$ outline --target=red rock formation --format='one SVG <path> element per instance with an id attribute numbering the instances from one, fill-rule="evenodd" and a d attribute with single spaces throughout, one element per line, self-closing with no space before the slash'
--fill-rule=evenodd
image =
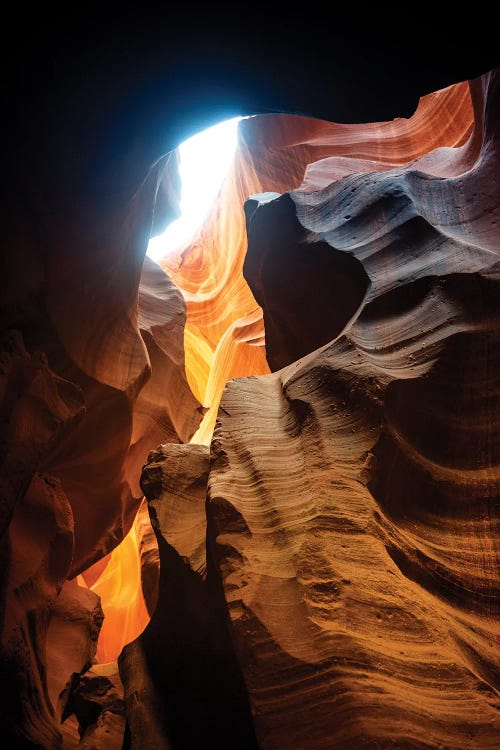
<path id="1" fill-rule="evenodd" d="M 189 439 L 201 419 L 202 409 L 194 399 L 185 378 L 183 340 L 185 316 L 185 308 L 181 295 L 158 265 L 146 256 L 141 275 L 138 300 L 138 319 L 140 331 L 148 351 L 151 368 L 151 376 L 139 393 L 135 404 L 131 438 L 125 468 L 131 486 L 136 487 L 142 466 L 151 447 L 162 440 L 175 441 Z M 133 525 L 120 546 L 114 549 L 109 559 L 98 561 L 95 566 L 85 571 L 84 579 L 102 599 L 105 616 L 97 657 L 102 662 L 115 661 L 123 646 L 140 633 L 148 621 L 148 612 L 154 611 L 158 578 L 158 559 L 154 540 L 151 551 L 153 559 L 148 563 L 141 560 L 140 547 L 149 544 L 144 537 L 152 535 L 147 513 L 141 519 L 137 515 Z M 147 602 L 143 597 L 143 575 L 147 578 Z M 141 496 L 140 489 L 135 489 L 136 498 Z"/>
<path id="2" fill-rule="evenodd" d="M 462 148 L 438 150 L 406 166 L 379 173 L 355 174 L 311 193 L 311 184 L 258 208 L 250 222 L 249 259 L 263 299 L 267 293 L 264 263 L 271 264 L 274 247 L 251 234 L 258 211 L 271 213 L 294 256 L 310 258 L 330 245 L 333 255 L 346 252 L 362 266 L 370 282 L 356 316 L 339 333 L 334 288 L 331 293 L 333 342 L 273 375 L 230 382 L 224 392 L 212 446 L 209 516 L 213 523 L 213 549 L 221 570 L 238 653 L 250 695 L 260 747 L 341 748 L 391 746 L 402 748 L 495 748 L 498 744 L 499 603 L 495 535 L 498 489 L 498 371 L 499 361 L 498 274 L 500 204 L 498 134 L 499 76 L 495 72 L 473 83 L 475 130 Z M 279 325 L 264 309 L 269 359 L 292 360 L 297 313 L 281 295 Z M 286 269 L 290 284 L 299 283 L 299 265 Z M 272 348 L 277 337 L 291 348 Z M 300 310 L 301 332 L 308 320 Z M 308 340 L 311 350 L 318 343 L 313 334 Z"/>
<path id="3" fill-rule="evenodd" d="M 202 413 L 189 388 L 184 371 L 184 327 L 186 316 L 182 295 L 156 263 L 146 256 L 141 274 L 138 303 L 138 323 L 142 338 L 147 347 L 151 369 L 151 377 L 140 391 L 134 410 L 134 421 L 127 465 L 132 481 L 137 481 L 151 447 L 162 442 L 185 442 L 190 439 L 198 426 Z"/>
<path id="4" fill-rule="evenodd" d="M 296 150 L 320 159 L 308 165 L 301 188 L 275 201 L 268 195 L 246 204 L 249 244 L 243 272 L 265 314 L 267 357 L 272 369 L 278 369 L 336 337 L 361 306 L 370 278 L 370 264 L 363 261 L 363 246 L 371 252 L 370 237 L 358 235 L 357 221 L 364 221 L 375 233 L 382 222 L 387 222 L 387 235 L 403 221 L 410 216 L 392 217 L 385 212 L 384 196 L 389 204 L 391 191 L 405 190 L 407 175 L 419 170 L 439 178 L 456 176 L 467 171 L 478 157 L 478 147 L 481 142 L 482 112 L 476 111 L 475 131 L 471 99 L 465 84 L 460 84 L 422 99 L 414 116 L 409 120 L 362 126 L 341 126 L 313 121 L 310 126 L 292 120 L 291 125 Z M 358 199 L 366 202 L 367 173 L 389 173 L 373 179 L 373 204 L 369 203 L 362 218 L 355 216 Z M 321 189 L 324 203 L 329 203 L 325 216 L 315 223 L 317 191 Z M 281 270 L 286 258 L 293 275 L 304 280 L 302 285 L 290 285 Z M 353 176 L 341 183 L 344 189 L 332 193 L 330 186 L 349 174 Z M 334 209 L 343 210 L 325 232 L 325 225 Z M 418 211 L 426 211 L 418 202 L 412 210 L 417 230 Z M 482 106 L 478 89 L 482 83 L 475 82 L 476 109 Z M 402 194 L 392 210 L 402 209 L 406 198 Z M 399 174 L 393 167 L 406 163 L 406 170 Z M 385 241 L 383 237 L 378 240 L 382 248 Z M 413 196 L 408 194 L 407 201 L 412 203 Z M 327 151 L 336 155 L 325 158 Z M 422 260 L 422 274 L 427 267 Z M 455 106 L 455 117 L 450 116 Z M 348 147 L 352 152 L 346 157 Z"/>
<path id="5" fill-rule="evenodd" d="M 496 631 L 492 535 L 483 520 L 488 502 L 484 483 L 466 480 L 467 466 L 486 457 L 496 394 L 484 376 L 493 365 L 496 326 L 492 271 L 497 258 L 475 236 L 474 252 L 435 241 L 436 226 L 425 233 L 410 211 L 399 213 L 403 185 L 422 167 L 441 178 L 440 189 L 457 190 L 456 178 L 478 164 L 487 170 L 479 179 L 484 183 L 495 162 L 482 112 L 483 101 L 491 108 L 496 93 L 487 78 L 474 91 L 476 111 L 474 134 L 469 94 L 463 85 L 429 98 L 419 109 L 433 103 L 418 124 L 399 122 L 399 159 L 393 125 L 337 127 L 355 141 L 373 135 L 371 174 L 364 174 L 367 160 L 327 159 L 309 167 L 302 188 L 280 198 L 253 199 L 247 208 L 249 248 L 244 270 L 265 310 L 267 359 L 277 367 L 337 337 L 337 341 L 274 375 L 233 381 L 226 386 L 211 451 L 207 565 L 219 569 L 233 629 L 233 641 L 248 688 L 259 747 L 373 747 L 389 743 L 395 747 L 494 747 L 497 732 L 491 647 Z M 199 569 L 203 536 L 204 470 L 193 471 L 198 446 L 165 446 L 151 456 L 142 478 L 159 539 L 163 581 L 158 609 L 143 636 L 124 650 L 120 664 L 128 698 L 132 748 L 147 736 L 161 748 L 185 741 L 190 734 L 182 724 L 182 683 L 175 688 L 175 651 L 182 644 L 183 670 L 200 661 L 196 644 L 218 597 L 217 576 L 209 596 L 176 560 L 174 549 L 193 570 Z M 211 347 L 228 323 L 228 341 L 239 328 L 218 298 L 216 257 L 211 266 L 207 241 L 185 250 L 177 281 L 195 256 L 200 278 L 185 292 L 193 326 L 187 339 L 193 350 L 207 311 L 213 305 L 220 320 Z M 432 111 L 446 100 L 463 107 L 451 130 L 444 126 L 440 150 L 423 157 Z M 475 382 L 482 382 L 484 427 L 470 447 L 464 440 L 473 423 L 457 434 L 457 413 L 475 413 Z M 297 148 L 303 163 L 284 149 L 273 166 L 284 181 L 301 181 L 307 147 Z M 344 193 L 352 205 L 350 218 L 365 232 L 353 247 L 340 246 L 334 231 L 345 222 Z M 214 401 L 227 372 L 225 356 L 214 356 L 197 383 L 211 382 Z M 182 634 L 168 615 L 189 590 L 201 609 L 184 609 Z M 251 341 L 262 347 L 259 313 L 254 314 Z M 311 121 L 301 137 L 307 144 L 318 125 Z M 247 294 L 236 269 L 232 289 Z M 432 192 L 419 200 L 430 209 L 435 199 Z M 157 641 L 173 644 L 160 658 Z M 196 287 L 213 289 L 205 298 L 195 295 Z M 342 166 L 356 175 L 339 181 Z M 498 195 L 490 191 L 491 205 L 498 212 Z M 242 126 L 259 130 L 259 117 Z M 302 119 L 289 117 L 290 134 Z M 440 435 L 441 454 L 433 444 L 434 432 Z M 287 118 L 279 117 L 285 144 Z M 208 318 L 204 342 L 211 344 Z M 423 425 L 435 414 L 431 432 Z M 215 351 L 224 352 L 224 333 Z M 391 162 L 382 146 L 387 138 Z M 281 316 L 269 314 L 276 303 Z M 405 145 L 403 133 L 415 134 Z"/>
<path id="6" fill-rule="evenodd" d="M 495 634 L 492 541 L 485 508 L 495 480 L 493 443 L 495 320 L 498 184 L 496 77 L 487 75 L 471 89 L 463 82 L 424 97 L 413 117 L 385 123 L 346 125 L 287 115 L 260 116 L 240 123 L 240 148 L 215 210 L 192 245 L 163 262 L 180 293 L 155 263 L 143 260 L 148 237 L 175 216 L 178 190 L 177 154 L 164 155 L 166 135 L 123 143 L 113 130 L 111 154 L 106 154 L 106 128 L 122 117 L 114 107 L 130 80 L 109 88 L 102 113 L 82 80 L 82 94 L 57 96 L 33 118 L 45 126 L 14 150 L 14 176 L 3 179 L 15 196 L 6 223 L 7 264 L 1 273 L 1 327 L 7 331 L 0 372 L 0 544 L 2 683 L 9 690 L 2 707 L 2 740 L 13 748 L 119 748 L 123 729 L 122 702 L 113 665 L 90 667 L 102 616 L 95 592 L 99 592 L 105 617 L 97 658 L 110 660 L 154 618 L 143 634 L 122 655 L 130 745 L 256 747 L 245 692 L 227 628 L 226 596 L 234 622 L 233 634 L 262 747 L 391 742 L 397 746 L 491 744 L 494 664 L 488 639 Z M 331 347 L 277 374 L 229 385 L 214 445 L 206 566 L 204 536 L 207 451 L 193 446 L 163 449 L 161 498 L 150 499 L 163 569 L 157 596 L 158 555 L 141 498 L 139 471 L 150 449 L 160 442 L 188 442 L 201 420 L 200 400 L 210 409 L 195 439 L 209 445 L 223 386 L 229 378 L 267 373 L 334 339 Z M 247 205 L 248 255 L 243 204 L 249 194 L 266 193 Z"/>
<path id="7" fill-rule="evenodd" d="M 103 618 L 99 597 L 87 588 L 80 586 L 74 581 L 66 581 L 51 609 L 46 641 L 47 681 L 50 701 L 59 723 L 64 714 L 67 714 L 67 703 L 75 678 L 89 669 L 95 657 L 97 642 Z"/>
<path id="8" fill-rule="evenodd" d="M 112 257 L 106 257 L 105 274 L 102 266 L 70 270 L 81 278 L 87 276 L 104 301 L 85 296 L 77 314 L 83 318 L 87 307 L 102 320 L 116 320 L 116 335 L 111 335 L 106 322 L 106 337 L 100 336 L 97 324 L 86 320 L 83 329 L 88 331 L 89 345 L 98 341 L 99 351 L 90 351 L 85 355 L 93 365 L 86 370 L 77 371 L 72 363 L 67 360 L 65 372 L 84 389 L 87 412 L 79 430 L 52 454 L 49 464 L 54 474 L 61 477 L 69 497 L 73 498 L 76 533 L 76 548 L 72 571 L 78 573 L 111 549 L 130 527 L 139 503 L 138 471 L 148 452 L 162 434 L 171 439 L 187 440 L 195 429 L 197 402 L 188 396 L 181 353 L 183 304 L 180 295 L 170 286 L 167 278 L 152 262 L 146 264 L 143 273 L 143 292 L 138 299 L 145 307 L 144 317 L 135 322 L 138 286 L 145 247 L 143 224 L 151 211 L 156 181 L 152 173 L 140 194 L 135 196 L 132 204 L 124 201 L 117 219 L 118 226 L 124 215 L 137 214 L 135 232 L 141 234 L 140 240 L 128 235 L 117 243 L 117 256 L 128 243 L 137 242 L 135 282 L 120 282 L 120 274 L 131 276 L 128 268 L 118 271 Z M 184 393 L 182 411 L 176 415 L 176 425 L 170 423 L 174 394 L 152 407 L 150 394 L 159 388 L 155 381 L 163 377 L 176 384 L 171 393 Z M 89 483 L 88 473 L 79 474 L 74 466 L 92 462 L 94 483 Z M 147 379 L 154 366 L 137 326 L 143 326 L 148 347 L 154 359 L 155 377 Z M 167 328 L 171 331 L 170 349 L 161 343 Z M 153 442 L 144 444 L 144 433 L 154 427 Z M 115 294 L 106 279 L 108 275 L 118 285 L 121 293 Z M 116 299 L 122 307 L 121 311 L 108 311 L 107 307 Z M 100 250 L 101 262 L 104 254 L 110 254 L 106 243 Z M 69 324 L 62 309 L 55 317 Z M 84 357 L 85 338 L 78 343 Z M 79 331 L 78 320 L 70 324 Z M 87 257 L 83 249 L 76 257 Z M 99 285 L 92 275 L 99 275 Z M 95 434 L 101 437 L 96 445 Z M 78 307 L 73 296 L 73 307 Z M 75 353 L 73 361 L 79 363 Z"/>
<path id="9" fill-rule="evenodd" d="M 54 713 L 59 707 L 50 703 L 60 695 L 56 685 L 62 690 L 71 676 L 71 668 L 80 671 L 89 658 L 76 658 L 66 672 L 57 675 L 57 668 L 47 677 L 46 645 L 51 623 L 51 610 L 62 588 L 70 567 L 73 551 L 73 520 L 71 507 L 58 479 L 38 470 L 52 445 L 70 431 L 82 416 L 82 397 L 78 389 L 52 372 L 43 353 L 29 355 L 19 332 L 11 332 L 3 341 L 0 385 L 2 430 L 1 513 L 1 600 L 0 663 L 3 686 L 10 686 L 3 694 L 2 712 L 8 720 L 4 735 L 6 741 L 15 744 L 31 740 L 47 747 L 57 747 L 61 737 Z M 84 650 L 92 648 L 87 633 Z M 93 597 L 93 609 L 98 601 Z"/>

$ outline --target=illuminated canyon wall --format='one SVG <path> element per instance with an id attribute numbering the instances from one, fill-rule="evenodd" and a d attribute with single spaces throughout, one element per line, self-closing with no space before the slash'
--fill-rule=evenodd
<path id="1" fill-rule="evenodd" d="M 340 126 L 290 117 L 257 118 L 242 122 L 240 152 L 224 190 L 230 195 L 191 248 L 163 262 L 181 289 L 192 263 L 206 273 L 187 292 L 188 314 L 203 334 L 201 309 L 213 307 L 215 320 L 226 287 L 217 285 L 233 262 L 242 300 L 247 293 L 241 270 L 264 311 L 267 361 L 279 374 L 230 382 L 224 393 L 211 450 L 207 500 L 209 565 L 220 575 L 232 624 L 232 638 L 247 689 L 257 736 L 247 734 L 239 746 L 318 748 L 391 745 L 395 747 L 495 747 L 498 730 L 496 687 L 498 632 L 494 538 L 489 519 L 499 485 L 492 441 L 499 396 L 491 374 L 498 345 L 497 263 L 499 194 L 496 179 L 497 82 L 487 77 L 471 88 L 462 84 L 424 99 L 412 120 L 373 126 Z M 232 741 L 202 716 L 206 704 L 190 694 L 187 709 L 179 699 L 174 716 L 168 703 L 178 684 L 169 652 L 148 669 L 147 689 L 130 682 L 130 693 L 141 698 L 129 711 L 133 747 L 139 747 L 144 734 L 143 712 L 165 739 L 186 732 L 184 715 L 199 716 L 205 737 L 215 732 L 222 748 Z M 156 530 L 161 545 L 171 545 L 184 562 L 183 573 L 201 586 L 208 579 L 178 535 L 175 486 L 183 487 L 196 457 L 186 446 L 181 477 L 172 482 L 173 456 L 153 454 L 142 478 L 153 512 L 164 506 L 163 524 Z M 134 666 L 153 664 L 158 635 L 169 619 L 160 606 L 143 636 L 124 652 L 119 663 L 126 685 Z M 226 351 L 211 340 L 209 324 L 202 338 L 213 366 L 190 371 L 202 400 L 202 384 L 210 382 L 212 396 L 222 388 Z M 246 235 L 238 229 L 245 220 L 238 191 L 250 161 L 255 185 L 268 194 L 246 201 Z M 172 563 L 163 567 L 160 601 L 172 605 Z M 191 621 L 204 639 L 207 658 L 218 652 L 198 612 Z M 219 242 L 226 254 L 213 257 L 213 238 L 225 233 L 243 238 L 242 244 Z M 296 189 L 279 197 L 283 187 L 264 170 L 271 164 Z M 257 310 L 247 342 L 260 346 L 262 326 Z M 230 306 L 228 330 L 245 331 L 245 317 L 236 322 Z M 201 528 L 195 522 L 189 543 L 199 550 Z M 193 650 L 182 651 L 185 669 L 197 663 Z M 233 739 L 244 723 L 232 725 Z M 318 353 L 294 360 L 323 345 Z"/>
<path id="2" fill-rule="evenodd" d="M 2 667 L 10 688 L 6 736 L 23 748 L 121 747 L 126 714 L 125 747 L 194 747 L 204 740 L 221 748 L 498 747 L 498 577 L 494 531 L 498 510 L 498 425 L 499 79 L 497 71 L 423 97 L 412 118 L 352 126 L 289 115 L 262 115 L 240 121 L 238 152 L 212 213 L 191 244 L 156 263 L 144 258 L 148 237 L 175 216 L 179 185 L 175 152 L 144 170 L 139 185 L 132 169 L 125 189 L 88 204 L 76 193 L 52 227 L 43 269 L 35 260 L 36 229 L 27 221 L 7 288 L 17 290 L 15 299 L 4 298 L 9 331 L 2 359 L 3 412 Z M 118 657 L 124 696 L 113 663 Z"/>
<path id="3" fill-rule="evenodd" d="M 239 125 L 239 145 L 232 168 L 222 187 L 217 206 L 190 246 L 168 254 L 160 263 L 183 294 L 187 308 L 185 339 L 187 376 L 193 391 L 210 410 L 192 441 L 209 444 L 223 387 L 229 379 L 250 374 L 260 375 L 270 371 L 264 350 L 264 330 L 262 311 L 243 276 L 243 266 L 247 249 L 246 218 L 243 208 L 248 196 L 263 192 L 280 193 L 303 186 L 304 190 L 315 190 L 348 174 L 387 170 L 409 162 L 435 148 L 460 147 L 467 141 L 472 131 L 473 117 L 468 83 L 461 83 L 422 98 L 412 118 L 365 125 L 341 125 L 292 115 L 265 115 L 242 120 Z M 282 257 L 275 262 L 290 294 L 290 283 L 282 269 Z M 323 315 L 318 313 L 312 325 L 323 326 Z"/>

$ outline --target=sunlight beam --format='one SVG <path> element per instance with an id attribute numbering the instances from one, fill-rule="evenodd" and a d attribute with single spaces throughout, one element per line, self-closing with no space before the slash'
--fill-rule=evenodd
<path id="1" fill-rule="evenodd" d="M 188 244 L 208 214 L 216 198 L 224 178 L 232 161 L 237 145 L 238 122 L 243 118 L 236 117 L 217 124 L 189 138 L 179 146 L 180 162 L 179 170 L 182 183 L 182 189 L 180 205 L 182 215 L 170 224 L 163 234 L 150 239 L 147 255 L 157 262 L 171 251 Z"/>

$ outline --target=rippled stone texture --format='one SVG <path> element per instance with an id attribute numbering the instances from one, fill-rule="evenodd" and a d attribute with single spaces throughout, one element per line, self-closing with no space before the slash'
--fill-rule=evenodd
<path id="1" fill-rule="evenodd" d="M 186 366 L 189 382 L 195 394 L 209 409 L 195 437 L 196 442 L 209 444 L 223 387 L 230 378 L 269 373 L 268 362 L 278 365 L 265 357 L 262 311 L 255 300 L 261 304 L 269 318 L 269 305 L 280 308 L 279 279 L 286 283 L 279 264 L 285 259 L 273 253 L 276 279 L 270 284 L 269 267 L 265 284 L 267 299 L 261 298 L 264 293 L 252 267 L 253 228 L 249 235 L 250 246 L 247 258 L 247 237 L 243 206 L 249 195 L 266 192 L 279 194 L 303 185 L 310 190 L 350 173 L 387 170 L 421 156 L 431 149 L 457 147 L 467 141 L 473 126 L 473 114 L 468 82 L 463 82 L 423 96 L 411 118 L 364 124 L 342 124 L 286 114 L 258 115 L 239 122 L 238 146 L 233 164 L 223 184 L 214 209 L 189 246 L 170 251 L 160 262 L 184 295 L 187 307 L 186 337 Z M 321 290 L 314 290 L 313 269 L 296 290 L 287 288 L 281 292 L 296 295 L 297 315 L 311 307 L 309 329 L 319 328 L 316 338 L 324 343 L 334 336 L 329 317 L 322 308 L 330 302 Z M 328 264 L 327 274 L 341 275 L 345 287 L 345 300 L 339 300 L 336 310 L 345 301 L 346 309 L 339 316 L 339 325 L 363 288 L 364 278 L 349 283 L 340 268 L 335 270 Z M 274 309 L 275 325 L 265 327 L 267 339 L 278 336 L 279 320 Z M 304 331 L 295 331 L 297 340 L 291 360 L 303 354 L 299 341 Z M 306 304 L 299 290 L 311 284 Z M 267 240 L 278 231 L 276 222 Z"/>
<path id="2" fill-rule="evenodd" d="M 7 330 L 0 364 L 2 616 L 3 741 L 14 746 L 54 748 L 79 744 L 83 748 L 121 742 L 122 720 L 110 674 L 79 675 L 92 662 L 101 613 L 94 593 L 67 579 L 76 576 L 101 595 L 106 618 L 98 658 L 111 660 L 155 612 L 151 626 L 122 656 L 129 725 L 128 744 L 256 746 L 246 698 L 227 627 L 221 578 L 234 620 L 233 638 L 247 684 L 261 746 L 354 746 L 491 746 L 497 599 L 488 503 L 495 495 L 495 388 L 498 300 L 498 104 L 496 74 L 427 95 L 409 119 L 351 126 L 286 115 L 259 116 L 240 123 L 239 150 L 215 210 L 192 244 L 163 262 L 181 294 L 154 262 L 143 262 L 148 237 L 174 216 L 178 192 L 177 158 L 164 134 L 123 145 L 115 136 L 112 86 L 104 119 L 93 97 L 71 110 L 64 95 L 48 117 L 25 118 L 37 135 L 15 151 L 15 173 L 4 180 L 14 200 L 5 225 L 6 267 L 0 272 L 2 329 Z M 195 439 L 209 445 L 222 388 L 229 378 L 268 373 L 323 345 L 327 350 L 275 375 L 229 385 L 214 443 L 207 556 L 204 541 L 205 468 L 192 498 L 185 485 L 187 451 L 156 518 L 163 576 L 156 606 L 157 558 L 141 499 L 138 474 L 150 448 L 163 441 L 189 441 L 201 420 L 200 400 L 210 409 Z M 108 118 L 113 154 L 106 154 L 103 120 Z M 247 196 L 264 193 L 247 204 L 248 254 L 243 204 Z M 187 515 L 179 513 L 180 486 Z"/>
<path id="3" fill-rule="evenodd" d="M 499 297 L 500 207 L 498 133 L 499 78 L 496 72 L 473 83 L 475 123 L 470 139 L 455 149 L 440 149 L 394 170 L 355 174 L 325 185 L 326 165 L 322 165 L 320 189 L 311 192 L 312 168 L 305 186 L 256 209 L 275 217 L 280 235 L 290 232 L 290 251 L 313 267 L 314 254 L 330 245 L 334 258 L 340 251 L 361 265 L 369 282 L 358 310 L 339 333 L 335 286 L 330 290 L 332 342 L 272 375 L 229 382 L 224 392 L 212 444 L 208 518 L 232 623 L 235 644 L 249 692 L 260 747 L 346 748 L 391 746 L 401 748 L 496 748 L 498 744 L 499 584 L 495 542 L 499 489 Z M 294 356 L 294 331 L 308 319 L 282 295 L 278 301 L 281 314 L 276 328 L 271 310 L 264 309 L 268 358 L 278 366 Z M 263 299 L 267 293 L 263 263 L 272 263 L 273 246 L 250 236 L 250 259 Z M 295 262 L 282 270 L 291 286 L 300 284 L 300 266 Z"/>

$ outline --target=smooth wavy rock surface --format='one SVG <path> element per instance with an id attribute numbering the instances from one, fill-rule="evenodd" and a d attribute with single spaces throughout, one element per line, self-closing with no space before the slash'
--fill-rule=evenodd
<path id="1" fill-rule="evenodd" d="M 468 82 L 462 82 L 422 97 L 413 116 L 380 123 L 356 124 L 340 124 L 299 116 L 279 114 L 260 115 L 240 120 L 238 145 L 233 164 L 223 184 L 215 208 L 188 247 L 171 252 L 159 262 L 183 293 L 187 307 L 185 343 L 188 380 L 197 398 L 209 409 L 193 442 L 209 444 L 221 394 L 226 381 L 236 377 L 265 374 L 269 371 L 265 356 L 262 312 L 256 301 L 269 313 L 260 288 L 246 270 L 247 238 L 243 205 L 249 195 L 266 192 L 279 194 L 303 185 L 304 189 L 313 189 L 351 173 L 388 170 L 417 158 L 436 148 L 454 149 L 467 142 L 473 127 L 473 112 Z M 288 305 L 304 310 L 306 301 L 300 298 L 300 289 L 311 283 L 310 294 L 315 300 L 324 296 L 321 289 L 316 295 L 310 273 L 296 291 L 296 299 Z M 312 325 L 332 331 L 321 309 L 312 309 Z M 357 302 L 360 280 L 350 296 L 347 286 L 343 316 L 349 304 Z M 286 283 L 279 264 L 284 261 L 275 255 L 276 275 Z M 266 325 L 266 338 L 273 337 L 273 330 Z M 305 353 L 298 348 L 291 360 Z M 273 287 L 266 284 L 268 295 L 274 292 Z M 252 247 L 253 234 L 249 232 L 248 240 Z M 298 339 L 302 332 L 297 329 L 295 334 Z M 322 338 L 321 344 L 334 337 Z M 253 296 L 245 279 L 249 280 Z M 278 290 L 276 305 L 280 305 Z"/>
<path id="2" fill-rule="evenodd" d="M 466 125 L 468 108 L 458 112 L 457 122 L 463 121 L 463 128 L 452 147 L 441 146 L 394 169 L 395 160 L 390 142 L 379 141 L 379 148 L 386 147 L 394 162 L 337 157 L 325 158 L 309 166 L 302 187 L 281 196 L 255 196 L 246 203 L 248 248 L 243 271 L 249 284 L 264 312 L 267 360 L 274 371 L 335 338 L 362 306 L 387 291 L 427 275 L 474 271 L 492 265 L 490 254 L 498 252 L 498 191 L 495 137 L 498 113 L 495 73 L 472 82 L 473 124 Z M 304 280 L 292 286 L 281 270 L 286 257 L 292 278 Z M 366 153 L 376 153 L 366 145 Z"/>
<path id="3" fill-rule="evenodd" d="M 163 440 L 187 441 L 200 421 L 199 405 L 187 386 L 184 367 L 183 344 L 184 300 L 160 268 L 149 262 L 143 265 L 149 231 L 155 216 L 155 196 L 161 192 L 160 204 L 165 204 L 166 183 L 172 202 L 162 210 L 171 217 L 174 212 L 174 186 L 178 179 L 176 161 L 168 155 L 159 161 L 137 185 L 137 174 L 123 174 L 122 192 L 117 192 L 111 176 L 101 179 L 97 191 L 79 189 L 63 197 L 53 185 L 47 186 L 44 206 L 34 206 L 42 213 L 50 210 L 51 202 L 62 201 L 62 205 L 45 224 L 43 241 L 37 235 L 38 228 L 25 217 L 18 217 L 25 230 L 13 253 L 17 257 L 2 274 L 2 322 L 8 331 L 18 331 L 29 357 L 44 356 L 55 378 L 62 379 L 74 388 L 81 403 L 82 413 L 62 439 L 52 441 L 39 468 L 60 480 L 71 505 L 75 524 L 75 547 L 71 573 L 78 574 L 115 547 L 130 528 L 140 502 L 139 475 L 149 450 Z M 43 259 L 32 257 L 41 241 L 47 251 Z M 169 387 L 160 396 L 158 382 L 167 382 Z"/>
<path id="4" fill-rule="evenodd" d="M 500 316 L 499 231 L 498 73 L 491 73 L 472 85 L 475 125 L 471 138 L 458 149 L 441 149 L 401 168 L 351 175 L 315 191 L 299 189 L 256 210 L 268 211 L 282 224 L 274 231 L 292 235 L 291 250 L 306 257 L 330 247 L 334 258 L 341 252 L 357 263 L 369 280 L 357 311 L 339 328 L 335 286 L 329 289 L 334 341 L 274 374 L 229 382 L 224 391 L 213 440 L 208 503 L 209 535 L 223 580 L 236 648 L 250 696 L 260 748 L 477 748 L 495 750 L 500 735 L 498 683 L 500 646 L 498 557 Z M 265 311 L 267 356 L 277 367 L 293 358 L 297 311 L 281 296 L 279 326 Z M 272 262 L 273 247 L 270 241 L 256 276 L 263 299 L 267 290 L 262 264 Z M 284 270 L 290 287 L 301 282 L 296 261 Z M 258 242 L 251 263 L 258 269 Z M 281 347 L 268 346 L 280 336 Z"/>
<path id="5" fill-rule="evenodd" d="M 87 590 L 86 635 L 66 611 L 66 581 L 104 557 L 127 535 L 141 501 L 140 469 L 150 449 L 162 440 L 188 441 L 201 419 L 198 403 L 186 383 L 183 349 L 184 299 L 159 266 L 143 262 L 151 223 L 175 212 L 176 161 L 167 155 L 152 168 L 149 164 L 137 184 L 137 174 L 124 174 L 119 192 L 112 176 L 84 189 L 76 177 L 72 190 L 60 191 L 58 165 L 51 165 L 51 178 L 41 195 L 36 188 L 7 226 L 8 264 L 2 254 L 0 318 L 2 325 L 0 360 L 0 470 L 1 626 L 0 639 L 3 686 L 9 685 L 2 712 L 3 737 L 30 747 L 58 748 L 61 742 L 61 696 L 51 684 L 66 685 L 72 674 L 90 666 L 81 654 L 94 652 L 102 616 L 97 595 Z M 131 605 L 130 597 L 122 607 L 118 630 L 105 651 L 114 660 L 124 642 L 135 637 L 149 620 L 140 588 L 141 564 L 136 554 L 137 580 L 128 582 L 138 592 L 143 616 L 129 618 L 133 630 L 123 631 Z M 50 648 L 48 637 L 57 619 L 64 633 L 59 651 Z M 101 585 L 102 606 L 109 612 L 109 597 Z M 163 195 L 155 210 L 155 195 Z"/>
<path id="6" fill-rule="evenodd" d="M 182 350 L 185 305 L 180 294 L 160 268 L 148 259 L 136 281 L 136 300 L 130 302 L 129 315 L 138 315 L 135 339 L 144 355 L 144 364 L 138 382 L 130 382 L 122 389 L 116 383 L 111 386 L 91 379 L 66 359 L 64 373 L 67 379 L 78 384 L 84 393 L 86 413 L 77 430 L 53 450 L 49 462 L 50 470 L 61 479 L 73 506 L 75 521 L 75 555 L 72 571 L 77 574 L 111 550 L 130 528 L 141 498 L 139 485 L 140 469 L 150 449 L 163 438 L 174 441 L 189 440 L 201 418 L 198 406 L 186 383 Z M 117 348 L 113 357 L 113 368 L 119 368 L 120 354 Z M 78 467 L 90 464 L 94 467 L 91 475 Z M 115 346 L 120 340 L 114 337 Z"/>
<path id="7" fill-rule="evenodd" d="M 109 661 L 153 619 L 145 632 L 124 651 L 122 661 L 131 745 L 256 747 L 246 691 L 247 687 L 261 747 L 494 747 L 499 586 L 492 527 L 496 523 L 498 406 L 498 72 L 424 96 L 412 117 L 384 123 L 345 125 L 286 115 L 263 115 L 240 122 L 238 151 L 213 213 L 190 246 L 158 266 L 144 258 L 148 238 L 176 215 L 179 190 L 176 152 L 151 154 L 165 136 L 124 146 L 113 138 L 113 158 L 104 158 L 99 112 L 68 112 L 60 131 L 55 112 L 44 120 L 47 130 L 19 149 L 4 230 L 0 303 L 2 334 L 0 361 L 0 599 L 3 743 L 22 748 L 90 747 L 119 742 L 123 724 L 110 673 L 82 677 L 79 703 L 75 681 L 94 659 L 103 610 L 106 617 L 96 658 Z M 165 441 L 210 443 L 222 388 L 230 378 L 266 375 L 228 385 L 212 449 L 209 518 L 204 518 L 208 450 L 161 451 L 167 481 L 151 504 L 158 550 L 142 502 L 138 475 L 150 449 Z M 227 601 L 230 607 L 236 662 L 227 621 Z M 163 573 L 157 592 L 158 555 Z"/>

